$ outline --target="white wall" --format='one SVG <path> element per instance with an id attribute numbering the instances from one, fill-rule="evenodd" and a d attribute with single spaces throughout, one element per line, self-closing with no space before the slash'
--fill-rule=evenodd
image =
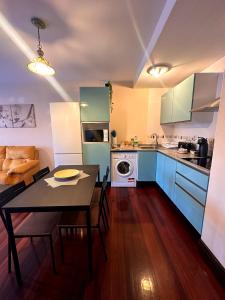
<path id="1" fill-rule="evenodd" d="M 224 124 L 225 116 L 225 85 L 223 91 L 223 96 L 221 101 L 219 113 L 218 118 L 218 122 L 216 130 L 215 139 L 214 151 L 212 165 L 210 173 L 210 177 L 208 193 L 206 205 L 204 221 L 203 226 L 202 239 L 204 242 L 222 264 L 225 268 L 225 183 L 224 179 L 225 161 L 225 128 Z"/>
<path id="2" fill-rule="evenodd" d="M 41 166 L 47 166 L 53 167 L 54 162 L 53 161 L 52 142 L 51 127 L 50 123 L 49 104 L 51 102 L 62 101 L 52 87 L 46 81 L 41 81 L 34 85 L 17 86 L 10 84 L 8 86 L 4 84 L 0 86 L 0 104 L 34 104 L 37 127 L 35 128 L 0 128 L 0 145 L 34 145 L 40 149 L 40 156 Z M 72 83 L 68 83 L 63 85 L 67 92 L 73 97 L 75 89 Z"/>
<path id="3" fill-rule="evenodd" d="M 225 116 L 225 85 L 224 83 L 222 94 L 220 108 L 218 114 L 218 120 L 216 128 L 215 137 L 215 141 L 213 158 L 212 165 L 210 173 L 210 178 L 207 199 L 204 220 L 203 224 L 202 239 L 207 246 L 221 263 L 225 268 L 225 183 L 224 179 L 225 161 L 225 128 L 224 124 Z M 225 57 L 218 62 L 219 63 L 214 64 L 212 70 L 216 69 L 221 71 L 225 69 Z"/>
<path id="4" fill-rule="evenodd" d="M 128 141 L 136 135 L 141 142 L 146 142 L 148 133 L 147 123 L 148 117 L 148 101 L 149 93 L 148 89 L 135 89 L 125 86 L 113 85 L 113 93 L 112 98 L 113 106 L 113 110 L 111 114 L 111 129 L 117 130 L 117 140 L 119 144 L 124 141 Z"/>

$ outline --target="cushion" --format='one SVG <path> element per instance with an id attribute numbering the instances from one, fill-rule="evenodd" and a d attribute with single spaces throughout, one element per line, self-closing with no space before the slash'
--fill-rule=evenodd
<path id="1" fill-rule="evenodd" d="M 5 158 L 6 154 L 6 147 L 4 146 L 0 146 L 0 159 Z"/>
<path id="2" fill-rule="evenodd" d="M 6 172 L 2 171 L 0 171 L 0 184 L 11 184 L 9 185 L 15 184 L 23 180 L 23 179 L 20 174 L 14 174 L 10 176 L 8 176 Z"/>
<path id="3" fill-rule="evenodd" d="M 7 146 L 6 149 L 6 158 L 9 159 L 35 159 L 35 147 L 33 146 Z"/>
<path id="4" fill-rule="evenodd" d="M 9 171 L 7 170 L 12 169 L 20 165 L 25 163 L 27 161 L 24 159 L 5 159 L 3 162 L 2 166 L 2 170 L 5 171 Z"/>
<path id="5" fill-rule="evenodd" d="M 7 173 L 9 175 L 13 173 L 15 173 L 22 174 L 35 167 L 39 165 L 39 161 L 37 160 L 27 160 L 27 162 L 26 162 L 14 167 L 15 168 L 10 168 Z"/>
<path id="6" fill-rule="evenodd" d="M 4 158 L 0 158 L 0 172 L 2 170 L 2 166 L 4 161 Z"/>

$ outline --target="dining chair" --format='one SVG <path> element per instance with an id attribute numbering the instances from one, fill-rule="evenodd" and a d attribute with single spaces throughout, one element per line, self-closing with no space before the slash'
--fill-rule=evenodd
<path id="1" fill-rule="evenodd" d="M 108 213 L 110 214 L 110 212 L 108 200 L 107 193 L 105 193 L 105 199 L 106 197 L 105 201 Z M 105 178 L 106 176 L 106 181 L 108 181 L 109 171 L 110 171 L 109 166 L 107 166 L 106 171 Z"/>
<path id="2" fill-rule="evenodd" d="M 62 229 L 71 229 L 76 228 L 74 229 L 81 228 L 85 229 L 87 228 L 86 219 L 86 214 L 82 212 L 65 212 L 64 214 L 63 212 L 59 225 L 58 223 L 59 234 L 61 249 L 61 253 L 62 261 L 64 261 L 64 247 L 63 240 Z M 97 229 L 99 233 L 101 244 L 103 248 L 105 258 L 107 261 L 107 255 L 103 233 L 101 227 L 101 225 L 104 221 L 103 214 L 103 210 L 105 198 L 105 194 L 107 185 L 106 177 L 104 176 L 102 185 L 99 197 L 100 197 L 99 204 L 100 205 L 91 206 L 91 228 L 93 229 Z"/>
<path id="3" fill-rule="evenodd" d="M 106 192 L 105 194 L 103 203 L 102 212 L 102 220 L 105 231 L 109 230 L 109 224 L 108 215 L 106 209 L 106 203 L 107 199 L 106 196 Z M 99 205 L 101 192 L 101 188 L 99 187 L 95 187 L 92 198 L 91 203 L 91 208 L 98 207 Z M 105 175 L 103 178 L 103 183 L 106 182 L 106 187 L 107 185 L 107 180 Z"/>
<path id="4" fill-rule="evenodd" d="M 40 170 L 36 173 L 33 175 L 33 179 L 35 183 L 36 182 L 49 173 L 50 171 L 49 167 L 46 167 Z"/>
<path id="5" fill-rule="evenodd" d="M 22 222 L 19 227 L 14 230 L 14 237 L 19 238 L 30 237 L 32 242 L 32 238 L 39 237 L 47 237 L 49 240 L 53 272 L 56 273 L 55 261 L 55 257 L 54 253 L 52 233 L 58 222 L 60 218 L 60 214 L 47 212 L 35 212 L 37 213 L 32 213 L 27 216 Z M 12 200 L 14 198 L 20 193 L 26 189 L 25 182 L 23 181 L 9 188 L 2 193 L 1 196 L 5 204 Z M 8 251 L 8 268 L 9 274 L 11 271 L 11 251 L 10 244 L 9 242 Z"/>
<path id="6" fill-rule="evenodd" d="M 11 200 L 9 194 L 10 196 L 10 192 L 13 192 L 15 196 L 22 192 L 26 187 L 24 182 L 25 181 L 21 182 L 12 186 L 7 187 L 4 191 L 1 192 L 0 197 L 0 216 L 2 220 L 4 226 L 7 232 L 7 225 L 6 220 L 2 207 L 6 204 Z M 10 245 L 9 236 L 8 237 L 8 271 L 11 272 L 11 257 L 10 252 L 11 254 L 11 249 Z"/>

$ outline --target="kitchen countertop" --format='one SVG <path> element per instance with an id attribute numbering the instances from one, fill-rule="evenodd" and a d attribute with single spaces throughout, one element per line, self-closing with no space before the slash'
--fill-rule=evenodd
<path id="1" fill-rule="evenodd" d="M 154 151 L 159 152 L 172 158 L 190 167 L 199 171 L 204 174 L 209 175 L 211 171 L 201 166 L 193 164 L 194 163 L 181 159 L 184 158 L 196 158 L 198 157 L 194 155 L 189 153 L 185 154 L 178 153 L 177 150 L 178 149 L 168 149 L 161 146 L 157 146 L 149 148 L 145 148 L 129 146 L 125 146 L 123 147 L 113 148 L 112 147 L 111 152 L 127 152 L 150 151 Z"/>

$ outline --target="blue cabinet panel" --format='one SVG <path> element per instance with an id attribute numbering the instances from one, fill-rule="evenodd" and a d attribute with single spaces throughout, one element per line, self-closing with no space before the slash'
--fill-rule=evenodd
<path id="1" fill-rule="evenodd" d="M 178 173 L 176 173 L 176 183 L 180 186 L 191 195 L 198 201 L 203 205 L 205 205 L 206 199 L 206 195 L 207 195 L 206 191 L 202 189 L 184 177 L 182 176 Z"/>
<path id="2" fill-rule="evenodd" d="M 83 160 L 84 164 L 98 164 L 100 167 L 100 180 L 102 181 L 106 171 L 107 166 L 110 166 L 110 147 L 109 143 L 96 143 L 90 144 L 86 143 L 88 144 L 83 144 Z"/>
<path id="3" fill-rule="evenodd" d="M 174 87 L 173 102 L 173 109 L 172 122 L 177 122 L 190 121 L 192 113 L 190 111 L 192 108 L 193 95 L 194 87 L 194 80 L 195 76 L 194 74 L 189 77 L 176 86 Z"/>
<path id="4" fill-rule="evenodd" d="M 156 177 L 156 181 L 160 187 L 164 190 L 164 164 L 165 158 L 166 156 L 160 153 L 157 153 L 157 164 Z"/>
<path id="5" fill-rule="evenodd" d="M 164 159 L 164 191 L 167 195 L 173 202 L 174 199 L 174 186 L 175 182 L 176 166 L 176 161 L 173 159 L 166 156 Z"/>
<path id="6" fill-rule="evenodd" d="M 170 123 L 172 122 L 172 118 L 173 102 L 173 89 L 170 89 L 168 92 L 161 97 L 161 111 L 160 120 L 160 124 L 165 124 Z"/>
<path id="7" fill-rule="evenodd" d="M 155 181 L 156 175 L 157 154 L 156 152 L 150 151 L 141 151 L 139 152 L 138 153 L 138 180 L 141 181 Z"/>
<path id="8" fill-rule="evenodd" d="M 177 162 L 177 172 L 184 176 L 188 179 L 193 182 L 197 185 L 204 189 L 206 192 L 208 187 L 208 182 L 209 178 L 208 176 L 192 168 L 181 163 Z"/>
<path id="9" fill-rule="evenodd" d="M 204 207 L 201 205 L 196 201 L 180 187 L 176 184 L 175 185 L 174 199 L 177 207 L 182 213 L 189 221 L 201 235 L 204 212 Z"/>
<path id="10" fill-rule="evenodd" d="M 109 93 L 109 89 L 106 87 L 81 87 L 80 90 L 80 97 L 81 117 L 81 121 L 84 122 L 99 122 L 97 121 L 109 122 L 110 118 L 110 112 Z"/>

